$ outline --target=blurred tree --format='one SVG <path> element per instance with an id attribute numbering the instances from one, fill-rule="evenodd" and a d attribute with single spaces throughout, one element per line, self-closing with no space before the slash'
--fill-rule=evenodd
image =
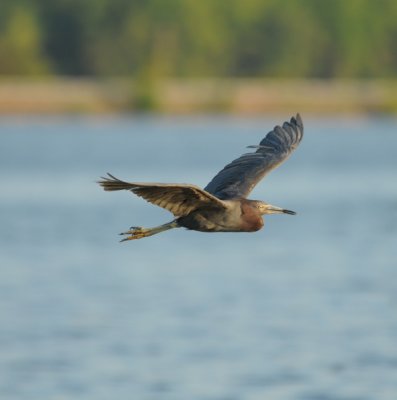
<path id="1" fill-rule="evenodd" d="M 3 8 L 4 13 L 2 15 L 0 27 L 0 74 L 5 75 L 41 75 L 49 73 L 49 64 L 47 59 L 42 50 L 41 43 L 41 31 L 34 11 L 26 5 L 23 6 L 17 5 L 13 7 Z"/>
<path id="2" fill-rule="evenodd" d="M 397 2 L 393 0 L 336 0 L 330 1 L 308 0 L 102 0 L 2 0 L 0 4 L 0 72 L 11 74 L 45 73 L 52 69 L 56 74 L 136 77 L 145 81 L 163 77 L 196 77 L 200 76 L 229 77 L 241 76 L 270 77 L 297 77 L 348 78 L 397 77 Z"/>
<path id="3" fill-rule="evenodd" d="M 291 77 L 307 77 L 314 73 L 313 65 L 321 55 L 321 49 L 324 45 L 324 34 L 308 3 L 302 0 L 289 0 L 285 9 L 280 13 L 280 2 L 275 0 L 263 2 L 259 2 L 255 0 L 248 0 L 251 5 L 249 14 L 242 9 L 243 2 L 236 8 L 237 14 L 235 19 L 243 22 L 243 26 L 239 29 L 241 33 L 237 38 L 235 53 L 236 55 L 231 75 L 254 76 Z M 245 15 L 245 19 L 241 20 L 241 15 Z"/>
<path id="4" fill-rule="evenodd" d="M 53 61 L 53 66 L 56 73 L 70 75 L 86 75 L 95 74 L 96 70 L 90 58 L 90 54 L 89 47 L 92 40 L 97 36 L 99 27 L 96 22 L 101 10 L 108 1 L 106 0 L 86 0 L 82 1 L 74 0 L 36 0 L 40 10 L 41 20 L 46 33 L 43 37 L 43 45 L 49 58 Z"/>

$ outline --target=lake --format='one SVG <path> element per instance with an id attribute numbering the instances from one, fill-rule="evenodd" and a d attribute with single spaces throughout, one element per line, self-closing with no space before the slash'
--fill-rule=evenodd
<path id="1" fill-rule="evenodd" d="M 258 185 L 250 197 L 298 212 L 296 216 L 280 215 L 267 216 L 264 229 L 256 233 L 202 233 L 176 229 L 142 240 L 120 243 L 118 234 L 133 225 L 152 227 L 170 221 L 172 215 L 127 192 L 105 193 L 95 182 L 108 171 L 123 180 L 194 183 L 203 187 L 226 163 L 247 151 L 246 146 L 256 144 L 273 126 L 290 116 L 254 118 L 204 115 L 193 117 L 138 116 L 90 117 L 0 117 L 0 215 L 0 399 L 77 400 L 140 399 L 185 400 L 395 400 L 397 396 L 397 119 L 382 117 L 303 116 L 306 137 L 290 159 Z"/>

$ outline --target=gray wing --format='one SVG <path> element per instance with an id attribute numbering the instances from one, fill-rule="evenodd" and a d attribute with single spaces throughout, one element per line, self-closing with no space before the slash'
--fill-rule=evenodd
<path id="1" fill-rule="evenodd" d="M 220 209 L 226 209 L 226 205 L 223 201 L 198 187 L 194 185 L 182 184 L 141 183 L 133 183 L 122 181 L 108 173 L 108 177 L 103 177 L 98 183 L 107 191 L 129 190 L 149 202 L 165 209 L 173 213 L 175 217 L 187 216 L 192 211 L 201 207 L 208 207 Z"/>
<path id="2" fill-rule="evenodd" d="M 211 181 L 204 189 L 222 200 L 236 198 L 247 197 L 255 186 L 266 174 L 286 160 L 297 147 L 302 139 L 303 135 L 303 121 L 298 113 L 296 117 L 292 117 L 290 122 L 284 122 L 283 127 L 277 126 L 268 133 L 258 146 L 248 146 L 257 148 L 256 152 L 244 154 L 224 167 Z"/>

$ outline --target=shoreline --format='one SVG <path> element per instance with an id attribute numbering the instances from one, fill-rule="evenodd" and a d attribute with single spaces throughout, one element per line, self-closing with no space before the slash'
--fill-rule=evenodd
<path id="1" fill-rule="evenodd" d="M 72 78 L 24 79 L 14 78 L 0 78 L 0 114 L 110 114 L 128 112 L 150 112 L 168 114 L 220 113 L 230 114 L 253 115 L 283 112 L 308 112 L 316 114 L 397 114 L 397 80 L 322 80 L 318 79 L 304 80 L 297 79 L 283 80 L 257 79 L 172 79 L 153 81 L 133 81 L 128 79 L 116 78 L 103 80 L 87 78 Z"/>

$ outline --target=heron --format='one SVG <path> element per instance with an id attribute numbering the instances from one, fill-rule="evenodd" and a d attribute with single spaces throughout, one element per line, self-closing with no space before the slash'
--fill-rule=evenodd
<path id="1" fill-rule="evenodd" d="M 153 204 L 170 211 L 174 217 L 172 221 L 162 225 L 150 228 L 135 226 L 130 227 L 127 231 L 120 234 L 124 236 L 122 242 L 151 236 L 171 229 L 183 227 L 192 230 L 203 232 L 254 232 L 260 230 L 264 225 L 264 216 L 271 214 L 285 214 L 296 215 L 294 211 L 275 206 L 262 201 L 248 199 L 247 197 L 256 185 L 265 175 L 285 161 L 298 146 L 302 139 L 304 130 L 301 116 L 298 114 L 281 125 L 277 125 L 262 139 L 258 145 L 248 146 L 256 151 L 244 154 L 227 165 L 219 172 L 215 176 L 204 189 L 192 184 L 154 183 L 124 182 L 109 173 L 98 181 L 105 191 L 127 190 Z"/>

